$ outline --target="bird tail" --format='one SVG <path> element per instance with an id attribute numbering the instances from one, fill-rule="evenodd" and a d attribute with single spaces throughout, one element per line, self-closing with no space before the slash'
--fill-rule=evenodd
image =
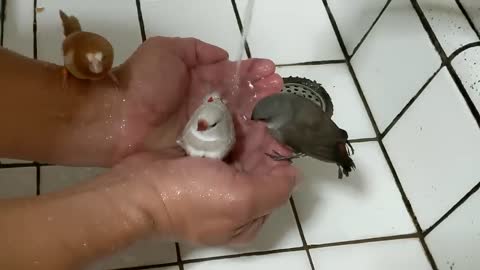
<path id="1" fill-rule="evenodd" d="M 81 27 L 79 20 L 74 16 L 69 16 L 66 14 L 61 10 L 59 10 L 60 17 L 62 21 L 63 29 L 64 27 L 64 33 L 65 37 L 75 32 L 78 32 L 82 30 Z"/>
<path id="2" fill-rule="evenodd" d="M 344 175 L 348 177 L 351 171 L 355 169 L 356 167 L 354 161 L 350 158 L 350 154 L 354 152 L 353 148 L 349 142 L 348 141 L 345 143 L 339 143 L 337 144 L 338 150 L 338 156 L 337 163 L 339 167 L 339 172 L 338 177 L 341 179 Z M 351 149 L 351 153 L 350 152 L 347 147 L 347 146 Z"/>

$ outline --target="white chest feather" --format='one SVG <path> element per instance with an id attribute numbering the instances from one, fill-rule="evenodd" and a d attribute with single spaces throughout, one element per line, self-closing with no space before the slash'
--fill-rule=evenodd
<path id="1" fill-rule="evenodd" d="M 184 129 L 180 137 L 177 142 L 186 152 L 189 156 L 213 158 L 214 159 L 223 159 L 230 151 L 235 143 L 235 131 L 232 117 L 230 111 L 217 94 L 208 95 L 205 101 L 193 114 Z"/>

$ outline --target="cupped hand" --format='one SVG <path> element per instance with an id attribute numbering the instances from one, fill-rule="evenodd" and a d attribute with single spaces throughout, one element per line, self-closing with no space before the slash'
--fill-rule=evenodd
<path id="1" fill-rule="evenodd" d="M 279 163 L 263 172 L 257 171 L 255 173 L 240 171 L 222 162 L 210 159 L 185 157 L 163 160 L 158 154 L 142 153 L 132 155 L 118 164 L 108 174 L 112 177 L 103 177 L 104 180 L 89 182 L 90 188 L 94 187 L 103 189 L 107 186 L 113 187 L 118 184 L 125 187 L 126 194 L 122 195 L 120 199 L 125 200 L 134 198 L 132 205 L 137 205 L 141 212 L 150 219 L 147 223 L 152 224 L 150 232 L 157 232 L 169 240 L 184 241 L 196 244 L 209 245 L 231 245 L 246 244 L 255 238 L 269 214 L 273 211 L 287 202 L 296 183 L 296 170 L 287 163 Z"/>
<path id="2" fill-rule="evenodd" d="M 146 151 L 155 151 L 169 157 L 183 156 L 184 152 L 175 142 L 193 112 L 199 105 L 205 95 L 214 90 L 219 92 L 226 101 L 234 116 L 237 132 L 237 145 L 234 151 L 238 157 L 246 152 L 251 131 L 265 128 L 248 120 L 255 102 L 264 96 L 280 91 L 283 82 L 281 77 L 275 73 L 275 66 L 271 61 L 262 59 L 253 59 L 242 61 L 239 70 L 239 76 L 235 77 L 238 62 L 229 61 L 227 51 L 193 38 L 176 38 L 154 37 L 143 43 L 127 61 L 113 71 L 120 83 L 120 88 L 109 91 L 98 91 L 104 108 L 100 114 L 101 122 L 109 129 L 105 137 L 110 138 L 114 146 L 112 157 L 113 164 L 131 154 Z M 288 151 L 274 143 L 272 138 L 264 136 L 265 141 L 258 143 L 271 146 L 275 145 L 277 152 Z"/>

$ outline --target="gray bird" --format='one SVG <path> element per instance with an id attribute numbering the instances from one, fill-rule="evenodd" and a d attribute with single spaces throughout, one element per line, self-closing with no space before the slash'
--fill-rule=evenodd
<path id="1" fill-rule="evenodd" d="M 355 169 L 355 165 L 350 156 L 350 152 L 347 146 L 351 149 L 352 155 L 354 150 L 348 140 L 348 133 L 336 125 L 331 118 L 333 114 L 333 105 L 330 96 L 322 86 L 316 82 L 305 78 L 293 77 L 284 78 L 284 86 L 281 92 L 265 97 L 256 104 L 250 119 L 265 122 L 270 134 L 279 142 L 292 148 L 294 155 L 288 157 L 282 156 L 277 152 L 265 154 L 275 160 L 287 160 L 307 156 L 326 162 L 337 164 L 339 168 L 338 176 L 341 180 L 345 174 L 348 178 L 350 172 Z"/>

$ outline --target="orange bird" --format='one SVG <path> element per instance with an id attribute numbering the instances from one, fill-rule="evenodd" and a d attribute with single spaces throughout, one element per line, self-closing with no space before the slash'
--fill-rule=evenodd
<path id="1" fill-rule="evenodd" d="M 83 31 L 79 21 L 75 16 L 69 16 L 59 9 L 60 17 L 62 21 L 65 36 L 62 47 L 64 62 L 64 67 L 62 70 L 63 77 L 62 84 L 63 88 L 66 88 L 69 73 L 78 79 L 87 80 L 99 80 L 108 76 L 118 88 L 119 82 L 111 70 L 113 65 L 114 53 L 113 47 L 109 41 L 101 35 L 91 32 Z"/>

